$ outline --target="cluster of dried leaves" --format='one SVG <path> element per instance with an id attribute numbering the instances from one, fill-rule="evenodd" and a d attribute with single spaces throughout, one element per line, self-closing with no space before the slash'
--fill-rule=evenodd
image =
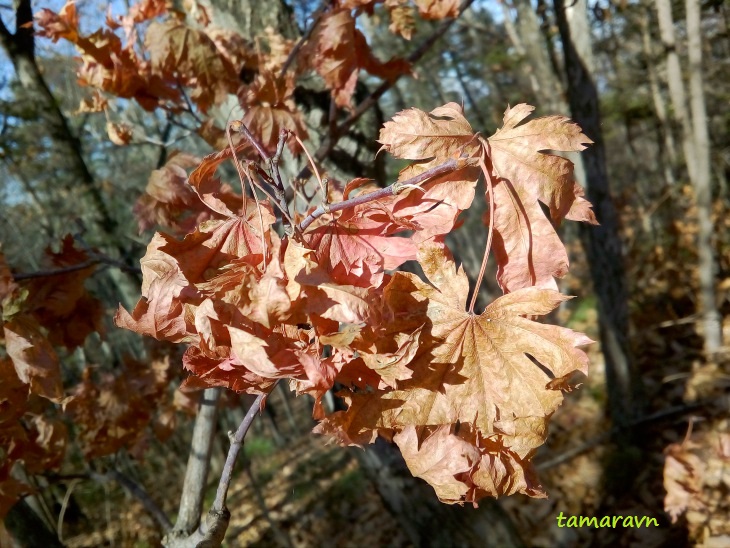
<path id="1" fill-rule="evenodd" d="M 11 473 L 16 463 L 22 463 L 27 475 L 41 474 L 60 467 L 70 439 L 69 421 L 73 422 L 74 440 L 87 458 L 113 454 L 122 447 L 128 447 L 134 454 L 141 455 L 149 439 L 147 427 L 152 426 L 159 439 L 166 439 L 175 427 L 175 410 L 190 407 L 182 393 L 176 401 L 170 399 L 167 388 L 174 375 L 169 359 L 162 357 L 144 365 L 128 358 L 115 375 L 100 372 L 94 364 L 85 365 L 80 383 L 70 383 L 61 370 L 61 362 L 83 344 L 89 333 L 104 333 L 103 304 L 86 290 L 85 282 L 97 268 L 87 252 L 76 249 L 72 237 L 67 237 L 58 251 L 47 250 L 48 275 L 16 281 L 0 252 L 0 310 L 3 332 L 3 352 L 0 356 L 0 496 L 0 518 L 23 495 L 33 492 L 32 487 Z"/>
<path id="2" fill-rule="evenodd" d="M 143 0 L 122 17 L 108 17 L 104 28 L 83 36 L 73 1 L 56 13 L 42 9 L 36 17 L 40 36 L 71 41 L 81 53 L 80 81 L 96 90 L 80 109 L 107 113 L 109 136 L 120 145 L 134 138 L 132 129 L 111 120 L 109 97 L 133 99 L 148 110 L 204 113 L 231 94 L 237 95 L 247 115 L 232 126 L 252 133 L 224 148 L 223 131 L 206 121 L 198 130 L 221 150 L 201 160 L 179 153 L 151 178 L 147 195 L 136 205 L 141 229 L 164 223 L 185 237 L 156 233 L 142 261 L 142 298 L 133 311 L 118 310 L 116 324 L 160 340 L 185 344 L 186 388 L 224 386 L 238 392 L 265 393 L 282 378 L 297 392 L 313 395 L 317 430 L 345 444 L 366 444 L 381 436 L 399 445 L 413 474 L 430 482 L 443 502 L 475 502 L 484 497 L 516 493 L 544 496 L 529 459 L 545 439 L 549 419 L 577 372 L 586 373 L 587 357 L 579 347 L 591 341 L 580 333 L 534 321 L 567 299 L 556 291 L 555 278 L 567 273 L 568 257 L 555 229 L 563 219 L 596 222 L 568 160 L 542 151 L 578 151 L 591 141 L 562 115 L 525 121 L 534 108 L 523 104 L 506 109 L 503 126 L 488 139 L 476 134 L 454 102 L 427 113 L 414 108 L 399 113 L 381 130 L 380 143 L 394 157 L 413 161 L 390 187 L 375 191 L 358 178 L 342 186 L 333 181 L 324 203 L 300 214 L 278 199 L 285 191 L 276 163 L 287 140 L 293 153 L 302 150 L 291 136 L 307 137 L 303 119 L 292 98 L 299 75 L 316 72 L 331 92 L 335 107 L 351 109 L 353 91 L 361 69 L 388 81 L 412 70 L 404 60 L 379 61 L 355 23 L 358 13 L 372 11 L 377 1 L 338 1 L 321 15 L 289 71 L 294 44 L 270 33 L 265 47 L 213 26 L 203 9 L 194 28 L 162 0 Z M 3 423 L 0 486 L 4 510 L 26 489 L 9 476 L 12 464 L 33 454 L 33 436 L 46 448 L 62 446 L 41 412 L 24 400 L 41 397 L 64 406 L 92 457 L 139 443 L 140 430 L 153 421 L 169 425 L 170 413 L 126 413 L 144 398 L 157 398 L 170 378 L 167 365 L 148 368 L 130 365 L 126 374 L 95 379 L 90 372 L 66 397 L 53 344 L 73 348 L 98 329 L 98 306 L 80 290 L 92 267 L 42 280 L 26 292 L 3 266 L 0 281 L 6 349 L 0 404 L 16 410 Z M 473 201 L 480 176 L 487 184 L 487 258 L 492 250 L 503 295 L 477 315 L 465 272 L 456 266 L 444 242 Z M 393 31 L 409 39 L 416 7 L 421 17 L 437 19 L 457 14 L 455 1 L 387 1 Z M 258 191 L 236 193 L 215 176 L 220 164 L 235 155 L 240 177 L 260 190 L 274 190 L 269 201 L 254 199 Z M 323 395 L 338 384 L 349 409 L 326 416 L 320 402 Z M 69 240 L 56 260 L 77 265 L 84 262 Z M 395 270 L 407 260 L 418 260 L 427 279 Z M 238 78 L 243 72 L 255 75 L 248 85 Z M 44 468 L 59 461 L 48 457 Z"/>
<path id="3" fill-rule="evenodd" d="M 158 339 L 189 344 L 182 363 L 191 374 L 185 386 L 223 386 L 238 391 L 265 394 L 278 379 L 288 379 L 293 389 L 315 397 L 316 432 L 332 435 L 343 444 L 371 444 L 379 434 L 399 445 L 413 473 L 430 482 L 443 502 L 475 502 L 482 497 L 516 493 L 544 496 L 528 460 L 545 438 L 547 424 L 574 372 L 586 372 L 587 356 L 578 348 L 591 340 L 568 329 L 537 323 L 529 318 L 547 314 L 566 298 L 555 290 L 555 277 L 566 273 L 568 260 L 554 228 L 565 217 L 595 222 L 567 159 L 539 152 L 543 150 L 581 150 L 588 139 L 564 117 L 553 116 L 522 123 L 533 109 L 523 104 L 506 110 L 503 127 L 487 140 L 476 136 L 458 105 L 451 103 L 427 113 L 414 108 L 400 113 L 380 131 L 382 147 L 398 158 L 413 160 L 390 189 L 351 196 L 360 179 L 345 185 L 341 201 L 295 216 L 292 233 L 282 238 L 271 228 L 276 220 L 272 203 L 246 201 L 246 208 L 230 209 L 215 173 L 224 152 L 207 156 L 188 178 L 197 196 L 219 217 L 202 223 L 181 240 L 157 232 L 142 260 L 143 298 L 131 314 L 120 308 L 116 324 Z M 499 281 L 506 293 L 478 316 L 466 308 L 470 285 L 463 270 L 456 268 L 443 239 L 455 227 L 459 214 L 471 205 L 481 173 L 488 177 L 494 248 Z M 320 398 L 337 383 L 349 408 L 325 417 Z M 428 280 L 404 272 L 388 273 L 407 260 L 418 260 Z M 545 204 L 551 215 L 547 218 L 539 203 Z"/>

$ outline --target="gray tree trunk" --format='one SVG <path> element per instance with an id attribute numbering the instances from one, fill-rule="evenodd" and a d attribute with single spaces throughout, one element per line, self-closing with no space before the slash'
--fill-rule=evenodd
<path id="1" fill-rule="evenodd" d="M 666 53 L 666 65 L 667 81 L 672 108 L 673 118 L 680 127 L 682 138 L 682 146 L 686 164 L 690 179 L 694 181 L 695 165 L 695 159 L 692 126 L 689 113 L 687 107 L 685 91 L 675 36 L 673 20 L 671 10 L 671 3 L 667 0 L 654 0 L 658 16 L 658 21 L 663 48 Z"/>
<path id="2" fill-rule="evenodd" d="M 668 121 L 667 107 L 662 93 L 656 68 L 656 56 L 653 50 L 649 27 L 650 21 L 648 9 L 642 14 L 640 22 L 642 34 L 642 48 L 646 61 L 649 84 L 656 117 L 663 142 L 658 148 L 665 153 L 667 157 L 658 159 L 663 164 L 665 181 L 670 185 L 674 185 L 676 181 L 674 170 L 677 163 L 677 153 L 672 131 Z"/>
<path id="3" fill-rule="evenodd" d="M 70 177 L 59 177 L 58 181 L 71 200 L 78 200 L 80 210 L 92 217 L 94 226 L 105 237 L 108 244 L 126 262 L 131 266 L 132 261 L 129 253 L 117 234 L 118 223 L 109 210 L 99 185 L 90 171 L 82 153 L 81 144 L 72 131 L 56 100 L 41 73 L 35 57 L 35 43 L 32 25 L 33 15 L 30 0 L 19 0 L 16 9 L 16 32 L 12 34 L 0 18 L 0 45 L 12 62 L 19 83 L 27 97 L 36 105 L 38 114 L 46 129 L 46 134 L 38 138 L 50 138 L 66 161 L 66 165 L 57 167 L 65 168 L 70 173 Z M 139 276 L 133 276 L 134 280 L 139 280 Z"/>
<path id="4" fill-rule="evenodd" d="M 598 298 L 600 337 L 604 357 L 608 393 L 609 413 L 616 426 L 626 427 L 640 407 L 640 379 L 631 355 L 628 337 L 629 331 L 628 298 L 617 213 L 612 200 L 607 172 L 597 90 L 590 71 L 590 58 L 584 59 L 585 52 L 590 50 L 590 36 L 586 34 L 589 28 L 580 21 L 586 18 L 584 0 L 573 3 L 569 20 L 565 0 L 555 0 L 555 10 L 565 58 L 568 98 L 572 117 L 595 143 L 581 154 L 586 172 L 586 191 L 601 226 L 581 225 L 581 236 L 588 260 L 595 291 Z"/>
<path id="5" fill-rule="evenodd" d="M 694 148 L 694 175 L 692 179 L 697 207 L 699 227 L 697 242 L 699 261 L 699 312 L 702 317 L 705 354 L 710 357 L 722 349 L 722 324 L 715 292 L 715 280 L 716 264 L 713 249 L 712 194 L 711 187 L 710 148 L 703 82 L 702 59 L 701 8 L 699 0 L 686 0 L 686 12 L 689 67 L 689 86 Z"/>

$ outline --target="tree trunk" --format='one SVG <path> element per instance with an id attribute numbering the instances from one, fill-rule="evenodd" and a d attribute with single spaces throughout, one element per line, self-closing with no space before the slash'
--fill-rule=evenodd
<path id="1" fill-rule="evenodd" d="M 515 43 L 516 50 L 522 49 L 525 58 L 529 64 L 533 77 L 531 83 L 533 91 L 548 114 L 561 113 L 567 113 L 567 105 L 563 98 L 563 86 L 560 80 L 553 70 L 543 36 L 541 32 L 539 20 L 530 0 L 513 0 L 517 12 L 516 33 L 514 40 L 521 42 L 521 48 Z"/>
<path id="2" fill-rule="evenodd" d="M 689 113 L 687 109 L 685 92 L 675 37 L 671 8 L 671 3 L 667 0 L 655 0 L 661 38 L 666 57 L 667 79 L 674 120 L 680 127 L 682 134 L 682 143 L 686 166 L 691 180 L 694 180 L 695 166 L 695 157 L 691 122 Z"/>
<path id="3" fill-rule="evenodd" d="M 655 112 L 659 127 L 660 137 L 664 140 L 659 145 L 659 150 L 664 153 L 658 162 L 663 164 L 664 178 L 668 185 L 674 185 L 676 181 L 674 171 L 677 164 L 677 153 L 671 128 L 668 123 L 667 110 L 660 86 L 655 64 L 656 58 L 653 51 L 649 26 L 650 21 L 648 10 L 641 16 L 640 22 L 642 34 L 642 47 L 646 62 L 648 79 Z"/>
<path id="4" fill-rule="evenodd" d="M 707 356 L 711 357 L 722 349 L 722 324 L 715 293 L 715 279 L 716 265 L 713 250 L 712 196 L 710 170 L 710 144 L 708 132 L 702 70 L 701 6 L 699 0 L 686 0 L 686 10 L 690 88 L 690 100 L 693 134 L 695 174 L 692 178 L 695 194 L 699 226 L 697 245 L 699 260 L 699 312 L 702 317 L 703 325 L 704 349 Z"/>
<path id="5" fill-rule="evenodd" d="M 107 237 L 110 244 L 126 262 L 130 261 L 128 250 L 120 243 L 117 231 L 118 223 L 109 210 L 100 188 L 90 171 L 82 154 L 80 141 L 72 132 L 66 119 L 43 77 L 36 61 L 35 52 L 35 44 L 32 25 L 33 17 L 30 0 L 20 0 L 17 5 L 16 14 L 16 33 L 12 34 L 0 19 L 0 45 L 7 54 L 13 64 L 18 81 L 27 97 L 32 99 L 38 110 L 39 116 L 47 131 L 46 136 L 50 138 L 66 160 L 66 165 L 60 167 L 68 169 L 71 176 L 59 179 L 69 197 L 77 196 L 80 201 L 80 210 L 91 215 L 96 228 Z M 63 179 L 67 179 L 74 183 L 66 183 Z"/>
<path id="6" fill-rule="evenodd" d="M 629 328 L 628 297 L 616 208 L 612 201 L 607 173 L 597 91 L 590 72 L 590 58 L 583 58 L 590 49 L 590 37 L 586 35 L 588 27 L 580 21 L 586 19 L 584 0 L 574 3 L 568 15 L 564 0 L 555 0 L 556 17 L 563 47 L 567 77 L 569 103 L 572 117 L 594 142 L 582 155 L 586 176 L 586 191 L 601 226 L 581 225 L 581 236 L 587 255 L 598 303 L 601 347 L 604 355 L 610 417 L 619 428 L 626 427 L 640 407 L 640 379 L 631 355 L 628 337 Z"/>

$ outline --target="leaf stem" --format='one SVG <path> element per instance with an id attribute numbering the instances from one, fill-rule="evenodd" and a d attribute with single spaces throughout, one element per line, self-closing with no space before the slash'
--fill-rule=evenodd
<path id="1" fill-rule="evenodd" d="M 263 146 L 248 129 L 241 120 L 232 122 L 236 127 L 236 131 L 243 134 L 256 150 L 259 155 L 271 170 L 271 177 L 274 183 L 273 188 L 276 197 L 273 197 L 264 187 L 259 184 L 251 177 L 250 180 L 258 189 L 262 191 L 281 212 L 283 222 L 294 230 L 295 224 L 289 213 L 286 201 L 286 196 L 278 165 L 283 149 L 285 143 L 289 135 L 289 131 L 284 129 L 280 130 L 276 151 L 274 157 L 270 156 Z M 258 203 L 255 192 L 252 191 L 253 194 Z"/>
<path id="2" fill-rule="evenodd" d="M 489 204 L 489 224 L 487 241 L 483 258 L 479 273 L 469 306 L 468 313 L 473 314 L 474 309 L 479 291 L 485 272 L 490 252 L 494 229 L 494 216 L 495 206 L 493 177 L 490 169 L 486 167 L 485 159 L 488 155 L 487 144 L 485 140 L 480 137 L 479 139 L 482 145 L 483 153 L 479 157 L 479 164 L 485 176 L 485 180 L 487 185 L 487 193 Z"/>

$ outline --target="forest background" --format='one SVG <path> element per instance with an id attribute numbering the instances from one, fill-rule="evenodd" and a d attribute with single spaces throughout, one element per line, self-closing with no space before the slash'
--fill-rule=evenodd
<path id="1" fill-rule="evenodd" d="M 397 451 L 381 441 L 366 450 L 339 448 L 310 433 L 314 424 L 309 396 L 295 398 L 280 382 L 248 436 L 230 488 L 227 541 L 232 545 L 466 545 L 529 546 L 642 544 L 723 546 L 729 541 L 730 435 L 728 428 L 728 359 L 730 268 L 729 122 L 730 9 L 722 1 L 493 1 L 282 2 L 225 1 L 114 3 L 40 3 L 0 1 L 0 243 L 0 282 L 4 331 L 0 360 L 0 545 L 154 545 L 186 519 L 181 495 L 202 416 L 210 422 L 208 471 L 197 510 L 210 508 L 228 451 L 229 437 L 251 405 L 251 398 L 228 391 L 181 392 L 183 348 L 120 329 L 112 323 L 118 305 L 134 311 L 142 281 L 139 263 L 156 228 L 183 235 L 203 216 L 198 197 L 184 185 L 186 177 L 205 155 L 227 149 L 226 126 L 257 108 L 270 109 L 270 123 L 251 126 L 258 138 L 276 146 L 279 126 L 298 132 L 333 186 L 364 176 L 382 187 L 396 180 L 405 163 L 378 152 L 380 128 L 398 112 L 413 106 L 427 112 L 450 102 L 459 103 L 474 129 L 488 136 L 501 127 L 508 105 L 535 104 L 535 116 L 562 114 L 575 120 L 594 143 L 579 155 L 568 153 L 600 225 L 565 223 L 558 229 L 570 256 L 571 272 L 557 282 L 562 293 L 578 296 L 562 304 L 547 320 L 591 336 L 589 375 L 552 417 L 548 439 L 533 458 L 549 499 L 529 498 L 519 494 L 464 507 L 439 503 L 432 489 L 410 475 Z M 115 79 L 94 70 L 88 51 L 101 45 L 96 31 L 102 27 L 133 44 L 138 59 L 149 60 L 159 42 L 143 37 L 152 27 L 172 22 L 208 35 L 217 49 L 199 58 L 177 51 L 174 86 L 163 85 L 123 55 L 94 59 L 121 68 Z M 365 42 L 341 81 L 320 66 L 283 88 L 269 89 L 256 79 L 274 65 L 343 54 L 317 35 L 317 24 L 349 9 Z M 446 241 L 473 284 L 482 259 L 488 213 L 483 205 L 470 208 Z M 565 515 L 629 515 L 657 517 L 659 529 L 560 529 L 554 518 Z M 482 308 L 502 294 L 492 262 L 477 298 Z M 283 153 L 282 168 L 290 179 L 307 166 L 306 156 Z M 225 181 L 236 183 L 233 164 L 219 168 Z M 315 179 L 300 191 L 315 196 Z M 329 412 L 342 404 L 326 396 Z"/>

